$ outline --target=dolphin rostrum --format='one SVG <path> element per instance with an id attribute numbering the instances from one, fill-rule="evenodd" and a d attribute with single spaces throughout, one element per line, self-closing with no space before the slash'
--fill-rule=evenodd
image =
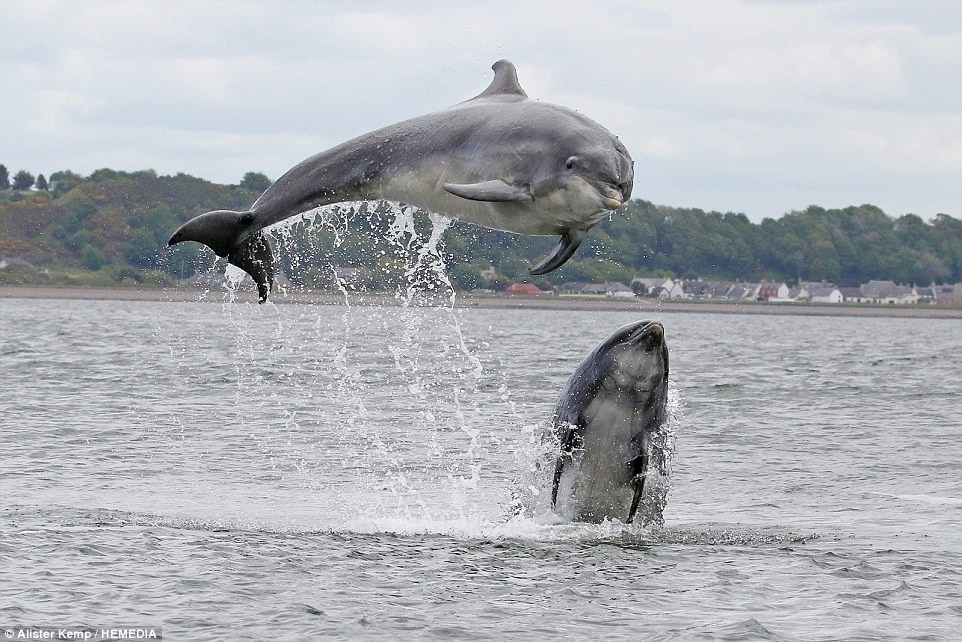
<path id="1" fill-rule="evenodd" d="M 197 240 L 245 271 L 256 281 L 261 302 L 266 300 L 272 288 L 275 269 L 272 248 L 262 229 L 313 208 L 340 202 L 381 199 L 400 202 L 490 228 L 530 235 L 560 235 L 561 240 L 550 255 L 529 270 L 534 275 L 544 274 L 558 268 L 573 255 L 589 229 L 608 212 L 621 206 L 631 195 L 634 165 L 624 145 L 601 125 L 570 109 L 529 99 L 519 83 L 514 65 L 505 59 L 493 64 L 495 75 L 489 87 L 474 98 L 448 108 L 379 129 L 350 140 L 302 161 L 274 182 L 246 212 L 219 210 L 199 215 L 175 231 L 168 244 Z"/>
<path id="2" fill-rule="evenodd" d="M 559 397 L 550 434 L 557 443 L 558 448 L 552 481 L 551 504 L 557 510 L 559 491 L 563 488 L 564 501 L 572 518 L 578 521 L 600 522 L 607 518 L 624 519 L 627 524 L 635 518 L 644 490 L 652 438 L 665 423 L 668 379 L 668 352 L 662 324 L 654 321 L 640 321 L 621 328 L 594 349 L 577 368 Z"/>

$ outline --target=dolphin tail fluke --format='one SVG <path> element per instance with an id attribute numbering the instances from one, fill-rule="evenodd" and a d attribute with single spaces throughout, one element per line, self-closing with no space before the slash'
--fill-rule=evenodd
<path id="1" fill-rule="evenodd" d="M 260 303 L 264 303 L 271 291 L 275 272 L 273 252 L 269 241 L 258 228 L 252 230 L 255 215 L 251 212 L 241 212 L 225 210 L 216 210 L 195 217 L 176 230 L 170 239 L 168 245 L 172 245 L 185 241 L 197 241 L 209 247 L 219 256 L 226 257 L 230 263 L 242 269 L 251 276 L 257 285 Z"/>
<path id="2" fill-rule="evenodd" d="M 570 229 L 561 236 L 559 243 L 548 257 L 529 269 L 529 273 L 533 275 L 542 275 L 550 272 L 556 269 L 565 263 L 576 251 L 586 235 L 586 231 L 573 229 Z"/>
<path id="3" fill-rule="evenodd" d="M 266 302 L 272 290 L 276 271 L 272 247 L 269 239 L 263 233 L 257 232 L 241 245 L 234 248 L 228 255 L 228 262 L 242 269 L 253 278 L 256 284 L 260 303 Z"/>
<path id="4" fill-rule="evenodd" d="M 245 238 L 251 234 L 251 226 L 254 220 L 254 213 L 223 210 L 217 210 L 202 214 L 188 221 L 175 231 L 169 241 L 168 246 L 185 241 L 196 241 L 208 246 L 219 256 L 225 257 Z"/>

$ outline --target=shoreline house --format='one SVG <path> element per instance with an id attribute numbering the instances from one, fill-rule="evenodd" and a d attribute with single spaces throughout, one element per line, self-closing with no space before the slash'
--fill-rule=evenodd
<path id="1" fill-rule="evenodd" d="M 592 283 L 580 282 L 574 284 L 566 290 L 569 294 L 592 295 L 596 295 L 621 298 L 629 298 L 635 296 L 633 290 L 620 281 L 606 281 L 601 283 Z"/>
<path id="2" fill-rule="evenodd" d="M 891 281 L 873 280 L 859 286 L 867 302 L 886 304 L 915 304 L 921 298 L 915 288 L 911 286 L 898 285 Z"/>
<path id="3" fill-rule="evenodd" d="M 517 295 L 538 295 L 536 296 L 552 294 L 550 291 L 543 290 L 531 283 L 514 283 L 505 289 L 505 293 Z"/>
<path id="4" fill-rule="evenodd" d="M 731 302 L 750 301 L 765 301 L 775 303 L 803 302 L 837 304 L 845 303 L 909 305 L 916 304 L 962 305 L 962 283 L 956 284 L 932 285 L 923 287 L 899 285 L 892 281 L 873 280 L 856 287 L 840 286 L 826 281 L 798 283 L 798 287 L 791 288 L 785 283 L 754 283 L 715 281 L 696 279 L 684 280 L 665 277 L 634 277 L 630 289 L 620 282 L 590 283 L 578 283 L 564 289 L 569 293 L 626 297 L 631 296 L 629 289 L 641 294 L 636 295 L 652 299 L 726 300 Z"/>
<path id="5" fill-rule="evenodd" d="M 938 288 L 934 283 L 928 286 L 920 287 L 916 286 L 915 289 L 918 296 L 916 303 L 933 305 L 937 303 L 938 295 Z"/>
<path id="6" fill-rule="evenodd" d="M 812 303 L 842 303 L 844 299 L 842 294 L 838 287 L 831 284 L 826 284 L 813 287 L 807 288 L 809 299 Z"/>
<path id="7" fill-rule="evenodd" d="M 724 297 L 730 301 L 758 301 L 758 291 L 762 284 L 760 283 L 735 283 Z"/>
<path id="8" fill-rule="evenodd" d="M 667 299 L 683 299 L 688 298 L 681 281 L 676 281 L 667 277 L 634 277 L 630 284 L 630 288 L 633 292 L 637 292 L 641 290 L 640 286 L 644 287 L 644 297 L 648 298 Z"/>
<path id="9" fill-rule="evenodd" d="M 773 300 L 782 301 L 789 300 L 790 290 L 786 283 L 764 283 L 760 285 L 756 294 L 756 299 L 760 301 L 766 301 Z"/>
<path id="10" fill-rule="evenodd" d="M 725 299 L 727 293 L 732 286 L 728 283 L 717 281 L 706 281 L 698 279 L 699 280 L 689 280 L 684 283 L 684 290 L 686 294 L 686 298 L 699 299 Z"/>
<path id="11" fill-rule="evenodd" d="M 731 301 L 754 301 L 760 284 L 750 283 L 735 283 L 728 291 L 725 296 L 725 298 Z"/>
<path id="12" fill-rule="evenodd" d="M 860 287 L 843 287 L 839 289 L 843 298 L 843 302 L 850 303 L 869 303 L 869 301 Z"/>

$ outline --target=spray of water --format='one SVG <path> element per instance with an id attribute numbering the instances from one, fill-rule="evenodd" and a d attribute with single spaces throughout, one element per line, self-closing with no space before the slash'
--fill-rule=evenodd
<path id="1" fill-rule="evenodd" d="M 478 387 L 487 378 L 480 358 L 469 348 L 456 305 L 456 293 L 445 268 L 443 236 L 451 220 L 431 213 L 423 226 L 413 208 L 394 203 L 381 203 L 374 214 L 361 204 L 339 204 L 310 212 L 269 230 L 289 262 L 289 268 L 326 281 L 329 290 L 340 293 L 339 324 L 316 323 L 311 334 L 312 352 L 327 365 L 319 377 L 291 371 L 319 394 L 304 400 L 302 412 L 276 407 L 269 414 L 285 416 L 284 431 L 305 443 L 281 443 L 256 430 L 263 451 L 286 472 L 317 488 L 317 472 L 332 464 L 357 475 L 358 483 L 376 490 L 368 508 L 369 516 L 407 520 L 475 519 L 479 500 L 484 436 L 478 426 Z M 259 371 L 265 368 L 264 350 L 275 352 L 274 367 L 293 369 L 304 357 L 292 343 L 297 323 L 281 306 L 235 306 L 241 275 L 229 271 L 224 310 L 235 340 L 234 366 L 241 395 L 262 399 L 261 406 L 272 404 L 269 389 Z M 348 227 L 359 214 L 387 219 L 381 238 L 367 237 L 372 266 L 339 265 L 338 249 L 359 235 Z M 276 325 L 268 347 L 259 335 L 264 328 L 249 325 L 249 314 L 267 317 Z M 361 272 L 393 287 L 388 300 L 356 277 Z M 278 452 L 303 454 L 311 441 L 324 444 L 323 452 L 309 452 L 297 461 L 281 461 Z M 323 405 L 323 416 L 310 421 L 310 405 Z M 380 404 L 391 407 L 391 425 L 387 425 Z M 446 494 L 436 492 L 439 478 L 449 485 Z M 279 291 L 279 301 L 294 286 L 287 284 Z M 355 514 L 365 509 L 354 505 L 349 508 Z M 345 495 L 342 508 L 353 502 Z"/>
<path id="2" fill-rule="evenodd" d="M 259 478 L 310 492 L 311 501 L 325 502 L 339 523 L 363 529 L 450 531 L 452 525 L 484 533 L 501 523 L 510 537 L 561 525 L 550 509 L 549 463 L 557 450 L 542 438 L 546 425 L 527 420 L 517 412 L 506 372 L 483 367 L 484 343 L 466 339 L 457 304 L 457 295 L 446 269 L 443 235 L 452 221 L 434 213 L 424 218 L 413 208 L 396 203 L 366 204 L 331 205 L 302 215 L 270 229 L 290 276 L 308 277 L 340 295 L 338 314 L 313 314 L 310 306 L 238 305 L 244 274 L 228 266 L 223 314 L 233 340 L 230 356 L 236 382 L 235 406 L 253 407 L 270 421 L 251 424 L 249 435 L 265 458 Z M 638 521 L 642 524 L 660 524 L 668 498 L 668 478 L 680 410 L 677 392 L 672 388 L 669 398 L 670 418 L 652 441 L 650 485 Z M 516 427 L 515 470 L 521 471 L 514 485 L 486 479 L 485 455 L 492 439 L 482 418 L 492 410 L 478 400 L 496 388 L 503 420 Z M 368 265 L 341 264 L 340 247 L 364 242 Z M 380 230 L 366 237 L 351 229 L 352 221 L 363 216 L 380 223 Z M 282 301 L 298 284 L 282 281 L 274 299 Z M 491 513 L 492 485 L 502 506 Z M 288 388 L 280 398 L 274 388 L 280 381 Z M 390 407 L 388 422 L 382 406 Z"/>

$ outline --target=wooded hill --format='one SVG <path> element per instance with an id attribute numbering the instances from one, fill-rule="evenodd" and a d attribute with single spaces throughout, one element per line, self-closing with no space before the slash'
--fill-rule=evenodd
<path id="1" fill-rule="evenodd" d="M 829 210 L 814 206 L 755 224 L 742 214 L 667 207 L 636 199 L 593 229 L 577 254 L 561 269 L 533 280 L 544 287 L 582 281 L 631 280 L 636 274 L 752 281 L 827 281 L 856 284 L 874 279 L 918 284 L 962 282 L 962 221 L 940 213 L 930 223 L 911 213 L 893 219 L 872 204 Z M 209 250 L 191 242 L 167 249 L 167 238 L 182 222 L 211 209 L 248 209 L 259 193 L 238 185 L 218 185 L 189 175 L 159 176 L 151 170 L 129 173 L 103 169 L 84 178 L 70 172 L 51 174 L 52 191 L 0 191 L 0 257 L 9 267 L 0 271 L 0 282 L 31 284 L 87 283 L 103 285 L 127 281 L 167 284 L 211 269 L 216 258 Z M 344 221 L 323 225 L 294 224 L 278 252 L 285 272 L 295 284 L 318 288 L 333 285 L 334 268 L 352 268 L 358 283 L 371 289 L 390 289 L 403 277 L 403 258 L 412 251 L 406 243 L 388 240 L 393 217 L 386 208 L 371 205 Z M 459 223 L 445 233 L 443 246 L 450 276 L 458 287 L 468 289 L 482 286 L 481 272 L 493 264 L 502 282 L 528 280 L 527 268 L 551 250 L 556 238 L 519 236 Z M 429 236 L 427 218 L 419 215 L 417 225 L 421 239 Z"/>

